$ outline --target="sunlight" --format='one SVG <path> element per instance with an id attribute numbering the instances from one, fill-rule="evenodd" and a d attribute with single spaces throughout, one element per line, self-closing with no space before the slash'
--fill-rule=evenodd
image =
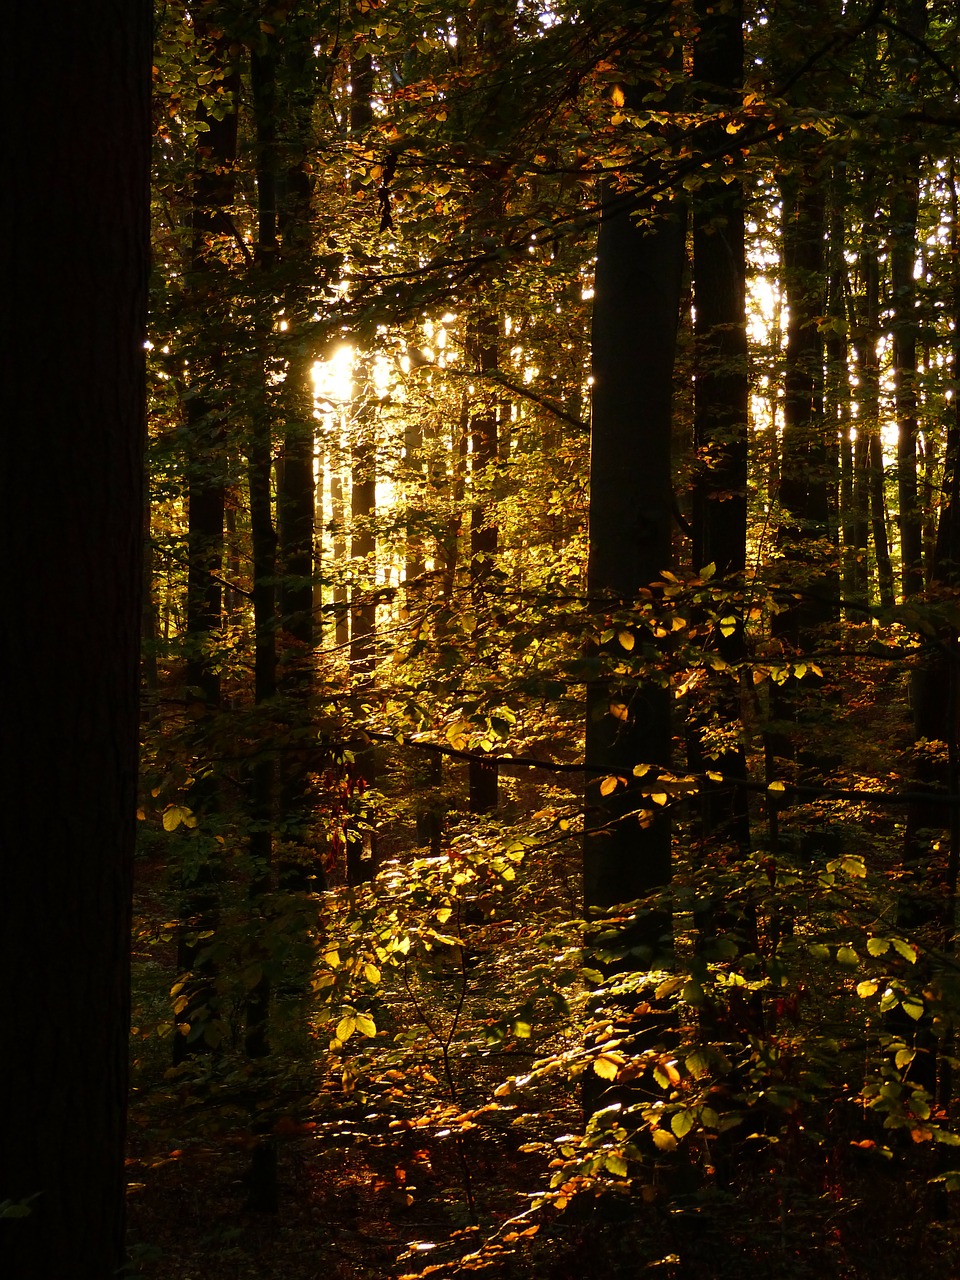
<path id="1" fill-rule="evenodd" d="M 345 343 L 334 351 L 330 358 L 318 360 L 312 365 L 311 374 L 314 386 L 314 397 L 321 411 L 331 412 L 334 408 L 347 404 L 351 400 L 353 393 L 353 377 L 354 349 L 351 344 Z"/>

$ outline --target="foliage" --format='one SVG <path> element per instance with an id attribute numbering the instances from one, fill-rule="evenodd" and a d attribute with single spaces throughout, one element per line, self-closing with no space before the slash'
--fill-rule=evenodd
<path id="1" fill-rule="evenodd" d="M 137 944 L 137 1156 L 149 1172 L 157 1152 L 262 1151 L 308 1166 L 328 1151 L 388 1197 L 392 1255 L 361 1265 L 440 1275 L 480 1269 L 563 1278 L 597 1265 L 626 1276 L 650 1265 L 672 1275 L 933 1274 L 914 1254 L 926 1231 L 948 1259 L 958 1247 L 945 1206 L 960 1183 L 955 1101 L 956 601 L 947 538 L 956 430 L 956 193 L 951 136 L 955 20 L 932 4 L 925 33 L 902 44 L 905 20 L 833 5 L 757 7 L 744 15 L 747 79 L 735 99 L 691 79 L 690 50 L 710 33 L 708 6 L 397 6 L 242 5 L 164 6 L 157 41 L 156 279 L 151 358 L 151 547 L 141 851 L 147 885 Z M 674 561 L 632 599 L 589 598 L 589 326 L 600 181 L 644 223 L 736 184 L 746 207 L 750 417 L 745 572 L 692 562 L 699 486 L 725 445 L 722 431 L 704 448 L 694 424 L 700 339 L 685 301 L 673 379 Z M 640 826 L 673 822 L 673 878 L 644 899 L 584 917 L 579 864 L 584 777 Z M 608 769 L 583 759 L 583 685 L 618 689 L 608 713 L 627 726 L 638 689 L 667 689 L 674 713 L 675 758 Z M 917 160 L 915 428 L 904 428 L 903 308 L 889 271 L 901 207 L 851 190 L 880 153 L 885 177 Z M 810 418 L 796 427 L 796 336 L 784 302 L 798 183 L 820 200 L 822 272 L 807 334 L 817 371 Z M 923 592 L 887 593 L 903 558 L 895 520 L 912 458 L 924 518 Z M 290 526 L 294 463 L 308 441 L 315 523 L 305 570 Z M 811 449 L 823 445 L 826 515 L 798 508 L 789 451 Z M 197 513 L 219 493 L 223 544 L 210 568 Z M 470 804 L 479 767 L 499 769 L 496 807 Z M 927 678 L 947 719 L 920 724 L 916 701 Z M 874 1242 L 900 1203 L 910 1205 L 885 1258 Z M 236 114 L 238 144 L 228 156 L 213 133 Z M 312 592 L 310 638 L 293 595 Z M 733 806 L 746 821 L 746 842 L 721 815 Z M 217 601 L 201 618 L 197 582 Z M 922 65 L 930 96 L 912 93 Z"/>

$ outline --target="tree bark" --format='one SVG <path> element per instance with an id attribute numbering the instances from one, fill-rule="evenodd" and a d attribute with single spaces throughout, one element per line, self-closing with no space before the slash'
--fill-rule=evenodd
<path id="1" fill-rule="evenodd" d="M 7 980 L 0 984 L 0 1012 L 6 1045 L 0 1057 L 0 1089 L 7 1102 L 0 1152 L 0 1201 L 33 1198 L 28 1217 L 0 1219 L 0 1273 L 12 1280 L 106 1280 L 123 1266 L 131 880 L 135 822 L 143 528 L 144 354 L 149 228 L 151 9 L 146 3 L 74 5 L 55 0 L 50 5 L 17 7 L 7 13 L 0 69 L 7 134 L 0 237 L 4 299 L 0 349 L 0 412 L 7 436 L 0 478 L 0 530 L 5 548 L 1 585 L 7 609 L 0 635 L 3 710 L 0 719 L 0 844 L 5 858 L 0 908 L 0 956 Z"/>
<path id="2" fill-rule="evenodd" d="M 685 218 L 676 207 L 658 215 L 649 226 L 637 225 L 633 201 L 607 187 L 598 239 L 592 331 L 593 376 L 588 591 L 598 611 L 630 608 L 671 562 L 672 490 L 671 446 L 673 372 L 685 242 Z M 636 899 L 669 882 L 671 871 L 671 823 L 662 809 L 644 826 L 642 798 L 629 782 L 605 797 L 600 789 L 603 773 L 631 779 L 633 767 L 641 762 L 667 768 L 671 755 L 671 692 L 654 680 L 618 681 L 600 673 L 587 687 L 586 762 L 595 772 L 587 787 L 584 850 L 584 894 L 586 907 L 606 908 Z M 662 932 L 662 920 L 645 942 L 655 948 Z"/>
<path id="3" fill-rule="evenodd" d="M 748 405 L 745 232 L 742 184 L 712 177 L 703 183 L 693 200 L 693 289 L 695 314 L 694 442 L 698 460 L 693 505 L 693 567 L 696 571 L 712 563 L 719 578 L 733 575 L 728 613 L 737 619 L 736 631 L 727 638 L 718 633 L 709 641 L 733 669 L 745 656 L 742 610 L 738 604 L 746 561 Z M 694 77 L 704 101 L 734 103 L 743 80 L 743 13 L 739 2 L 718 11 L 709 0 L 698 0 L 697 10 L 700 32 L 694 53 Z M 700 803 L 701 835 L 705 838 L 717 832 L 746 852 L 750 841 L 747 799 L 743 787 L 724 786 L 704 791 Z M 717 720 L 724 725 L 739 724 L 739 675 L 722 674 L 710 714 L 695 716 L 690 731 L 692 769 L 702 769 L 706 761 L 700 742 L 701 733 Z M 710 767 L 739 779 L 747 775 L 743 743 L 711 758 Z M 712 125 L 707 146 L 723 141 L 723 125 Z"/>

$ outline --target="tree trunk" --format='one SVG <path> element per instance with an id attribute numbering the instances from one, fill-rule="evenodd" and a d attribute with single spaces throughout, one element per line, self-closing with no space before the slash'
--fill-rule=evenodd
<path id="1" fill-rule="evenodd" d="M 0 1146 L 0 1201 L 33 1198 L 27 1217 L 0 1219 L 0 1274 L 13 1280 L 105 1280 L 124 1266 L 125 1134 L 132 858 L 135 828 L 143 527 L 144 354 L 149 228 L 151 10 L 146 3 L 77 5 L 56 0 L 45 6 L 20 5 L 6 14 L 1 74 L 7 130 L 0 244 L 4 290 L 0 411 L 6 434 L 0 490 L 5 616 L 0 638 L 3 685 L 0 725 L 0 844 L 5 856 L 0 908 L 0 1018 L 5 1040 L 0 1060 L 0 1090 L 7 1103 Z"/>
<path id="2" fill-rule="evenodd" d="M 477 617 L 477 625 L 472 637 L 475 643 L 482 643 L 489 628 L 490 599 L 487 589 L 495 563 L 499 540 L 491 489 L 492 476 L 499 454 L 498 411 L 485 378 L 499 368 L 499 315 L 487 314 L 475 321 L 468 336 L 468 357 L 477 369 L 481 393 L 486 398 L 483 405 L 470 418 L 472 503 L 470 518 L 470 577 L 472 601 Z M 495 811 L 499 798 L 499 771 L 496 761 L 471 759 L 468 766 L 470 812 L 476 814 Z"/>
<path id="3" fill-rule="evenodd" d="M 221 338 L 211 349 L 198 352 L 186 407 L 188 434 L 188 570 L 186 620 L 186 684 L 198 740 L 202 742 L 211 718 L 221 711 L 221 681 L 215 649 L 222 631 L 222 574 L 225 543 L 227 397 L 221 382 L 225 357 Z M 235 109 L 217 120 L 200 103 L 197 115 L 207 126 L 197 147 L 192 202 L 191 272 L 195 282 L 189 301 L 199 335 L 205 309 L 223 307 L 221 273 L 210 266 L 211 238 L 231 225 L 228 212 L 234 193 L 233 167 L 237 153 L 238 122 Z M 214 856 L 203 861 L 183 883 L 177 951 L 178 972 L 188 977 L 182 993 L 188 1003 L 176 1017 L 178 1031 L 171 1046 L 174 1064 L 207 1047 L 199 1026 L 214 1010 L 213 962 L 200 962 L 199 933 L 217 928 L 220 869 Z M 201 776 L 191 790 L 191 805 L 200 820 L 217 811 L 221 800 L 215 776 Z M 224 77 L 224 86 L 235 96 L 239 91 L 239 73 L 234 71 Z M 226 61 L 228 42 L 222 36 L 215 44 L 217 60 Z M 207 36 L 205 19 L 196 18 L 197 36 Z"/>
<path id="4" fill-rule="evenodd" d="M 592 334 L 593 377 L 588 589 L 597 612 L 632 608 L 647 585 L 658 580 L 671 561 L 672 491 L 671 444 L 673 371 L 685 243 L 685 218 L 676 207 L 659 214 L 648 226 L 637 226 L 633 201 L 607 186 L 603 193 L 603 214 L 598 237 Z M 632 781 L 633 766 L 642 763 L 666 769 L 671 759 L 671 691 L 652 680 L 621 681 L 601 673 L 587 686 L 586 761 L 592 773 L 587 786 L 584 846 L 584 894 L 586 906 L 604 909 L 639 898 L 670 881 L 671 839 L 669 817 L 659 806 L 648 824 L 642 816 L 643 800 Z M 657 919 L 641 940 L 653 950 L 659 945 L 666 922 Z M 604 796 L 602 778 L 608 774 L 629 780 Z M 643 91 L 630 85 L 624 93 L 639 102 Z"/>
<path id="5" fill-rule="evenodd" d="M 693 570 L 713 564 L 720 578 L 732 575 L 732 600 L 725 611 L 737 619 L 736 631 L 727 638 L 718 633 L 710 641 L 733 668 L 745 658 L 742 610 L 738 604 L 746 561 L 748 384 L 745 304 L 746 286 L 743 193 L 740 181 L 726 182 L 713 177 L 698 189 L 693 207 L 693 287 L 695 314 L 694 442 L 698 460 L 693 505 Z M 743 14 L 739 2 L 720 12 L 707 0 L 697 0 L 700 33 L 694 53 L 694 77 L 710 101 L 734 101 L 743 81 Z M 703 792 L 700 808 L 701 838 L 717 833 L 747 852 L 750 838 L 746 791 L 741 787 L 726 785 Z M 739 674 L 721 673 L 710 712 L 691 724 L 691 767 L 700 771 L 706 764 L 700 735 L 718 720 L 724 726 L 739 724 Z M 740 779 L 747 773 L 742 742 L 709 759 L 711 768 Z M 724 131 L 720 123 L 711 128 L 707 147 L 721 142 Z"/>

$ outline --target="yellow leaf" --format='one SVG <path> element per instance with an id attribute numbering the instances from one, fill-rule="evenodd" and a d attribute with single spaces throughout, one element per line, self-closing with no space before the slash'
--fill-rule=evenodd
<path id="1" fill-rule="evenodd" d="M 344 1043 L 350 1037 L 356 1028 L 357 1024 L 355 1018 L 351 1015 L 345 1015 L 340 1021 L 337 1026 L 335 1034 L 337 1039 Z"/>
<path id="2" fill-rule="evenodd" d="M 658 1150 L 665 1152 L 671 1152 L 676 1150 L 678 1144 L 675 1136 L 671 1133 L 665 1130 L 657 1128 L 653 1134 L 653 1139 Z"/>
<path id="3" fill-rule="evenodd" d="M 621 87 L 619 86 L 614 86 L 611 94 L 611 98 L 614 106 L 619 108 L 625 105 L 625 96 Z"/>
<path id="4" fill-rule="evenodd" d="M 172 805 L 167 807 L 162 816 L 162 823 L 164 830 L 171 832 L 177 829 L 181 823 L 182 819 L 181 809 L 178 806 Z"/>
<path id="5" fill-rule="evenodd" d="M 379 983 L 381 975 L 379 969 L 371 963 L 366 963 L 363 970 L 364 976 L 368 982 L 375 985 Z"/>
<path id="6" fill-rule="evenodd" d="M 668 794 L 661 792 L 656 792 L 651 794 L 650 798 L 652 802 L 658 805 L 666 805 L 668 798 Z"/>
<path id="7" fill-rule="evenodd" d="M 786 788 L 782 782 L 775 781 L 768 784 L 768 791 L 775 792 L 784 792 Z"/>
<path id="8" fill-rule="evenodd" d="M 603 1079 L 614 1080 L 619 1072 L 619 1062 L 607 1056 L 602 1056 L 594 1061 L 593 1066 L 594 1072 Z"/>
<path id="9" fill-rule="evenodd" d="M 707 771 L 706 776 L 708 780 L 718 783 L 722 783 L 724 779 L 722 774 L 715 771 Z"/>
<path id="10" fill-rule="evenodd" d="M 605 797 L 611 795 L 616 789 L 618 785 L 618 779 L 612 776 L 608 776 L 601 781 L 600 788 L 600 794 Z"/>
<path id="11" fill-rule="evenodd" d="M 369 1037 L 375 1036 L 377 1028 L 373 1018 L 365 1014 L 357 1014 L 355 1020 L 355 1025 L 357 1030 L 362 1034 Z"/>
<path id="12" fill-rule="evenodd" d="M 621 647 L 628 651 L 634 650 L 635 642 L 635 638 L 632 633 L 626 630 L 621 630 L 618 634 L 618 640 Z"/>

